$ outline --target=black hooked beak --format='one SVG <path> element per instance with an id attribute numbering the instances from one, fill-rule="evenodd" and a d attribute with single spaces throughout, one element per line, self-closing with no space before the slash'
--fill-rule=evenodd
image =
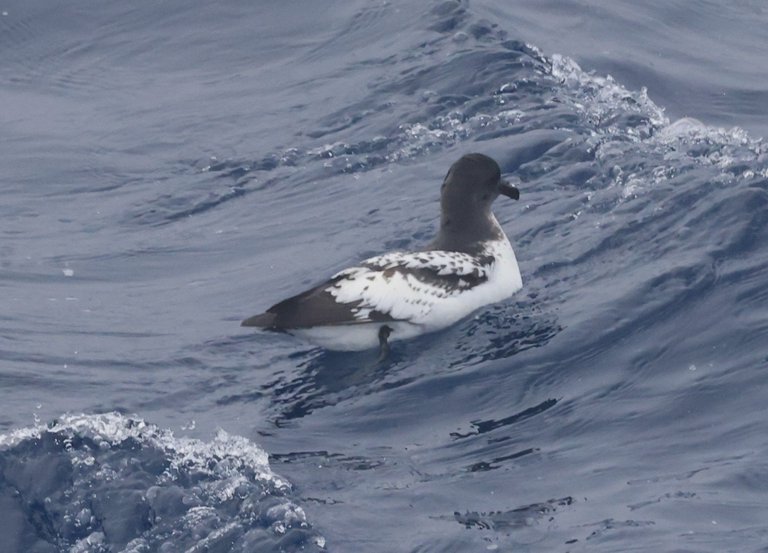
<path id="1" fill-rule="evenodd" d="M 518 188 L 512 185 L 508 182 L 504 180 L 499 180 L 499 193 L 513 199 L 518 200 L 520 195 Z"/>

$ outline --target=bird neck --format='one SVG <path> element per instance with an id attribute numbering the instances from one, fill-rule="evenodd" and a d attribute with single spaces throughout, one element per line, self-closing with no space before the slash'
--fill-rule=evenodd
<path id="1" fill-rule="evenodd" d="M 504 233 L 495 217 L 491 212 L 480 212 L 470 216 L 465 213 L 461 213 L 457 216 L 447 212 L 442 213 L 440 228 L 435 239 L 426 249 L 430 250 L 457 251 L 472 254 L 476 254 L 482 251 L 485 242 L 502 238 Z"/>

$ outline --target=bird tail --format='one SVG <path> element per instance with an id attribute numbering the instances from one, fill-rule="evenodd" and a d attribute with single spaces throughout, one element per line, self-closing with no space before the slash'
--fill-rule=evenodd
<path id="1" fill-rule="evenodd" d="M 255 327 L 268 328 L 272 327 L 275 321 L 276 315 L 273 313 L 266 312 L 248 318 L 241 322 L 241 326 L 246 327 Z"/>

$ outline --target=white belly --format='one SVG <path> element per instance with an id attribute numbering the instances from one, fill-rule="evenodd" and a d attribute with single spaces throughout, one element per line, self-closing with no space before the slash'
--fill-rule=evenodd
<path id="1" fill-rule="evenodd" d="M 387 341 L 391 342 L 411 338 L 430 331 L 419 325 L 406 322 L 390 322 L 386 323 L 366 323 L 329 326 L 319 326 L 315 327 L 289 330 L 291 334 L 329 350 L 342 351 L 359 351 L 379 347 L 379 331 L 382 326 L 387 326 L 392 330 Z"/>

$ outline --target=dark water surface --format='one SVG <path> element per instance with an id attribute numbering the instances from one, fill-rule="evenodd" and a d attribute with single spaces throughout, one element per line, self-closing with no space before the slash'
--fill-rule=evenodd
<path id="1" fill-rule="evenodd" d="M 581 551 L 768 552 L 768 401 L 768 145 L 768 10 L 762 2 L 611 2 L 400 2 L 342 1 L 189 3 L 169 2 L 6 2 L 0 5 L 0 404 L 0 552 L 341 551 L 350 552 Z M 238 321 L 368 255 L 422 246 L 434 233 L 440 181 L 451 162 L 469 150 L 491 154 L 521 190 L 521 202 L 497 202 L 496 213 L 515 245 L 525 284 L 520 294 L 441 333 L 398 345 L 387 367 L 371 368 L 373 353 L 331 354 L 286 336 L 255 334 L 240 328 Z"/>

